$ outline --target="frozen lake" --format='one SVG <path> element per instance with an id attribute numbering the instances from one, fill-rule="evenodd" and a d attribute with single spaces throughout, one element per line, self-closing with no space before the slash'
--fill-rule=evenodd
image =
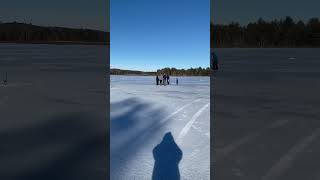
<path id="1" fill-rule="evenodd" d="M 210 89 L 209 77 L 171 77 L 171 84 L 166 86 L 157 86 L 155 77 L 147 76 L 111 76 L 110 94 L 111 98 L 111 117 L 110 128 L 111 132 L 110 136 L 111 144 L 111 179 L 161 179 L 210 179 L 210 104 L 209 87 Z M 179 85 L 175 84 L 175 78 L 179 78 Z"/>
<path id="2" fill-rule="evenodd" d="M 293 180 L 306 179 L 320 179 L 319 169 L 320 147 L 320 101 L 319 97 L 320 87 L 320 49 L 300 48 L 302 49 L 217 49 L 216 52 L 220 60 L 220 70 L 216 74 L 211 83 L 211 94 L 213 98 L 212 109 L 215 137 L 214 151 L 215 153 L 214 178 L 221 179 L 256 180 L 258 179 L 269 180 L 289 179 Z"/>
<path id="3" fill-rule="evenodd" d="M 6 44 L 0 44 L 0 140 L 2 144 L 0 152 L 0 173 L 2 179 L 106 179 L 108 167 L 106 166 L 107 156 L 106 144 L 108 140 L 106 136 L 107 123 L 106 100 L 105 95 L 107 91 L 106 76 L 108 48 L 104 46 L 60 45 Z M 5 87 L 2 83 L 6 71 L 8 75 L 8 83 Z"/>

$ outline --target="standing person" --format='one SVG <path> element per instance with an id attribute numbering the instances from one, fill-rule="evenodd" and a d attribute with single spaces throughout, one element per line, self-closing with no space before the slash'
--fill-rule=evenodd
<path id="1" fill-rule="evenodd" d="M 163 77 L 163 84 L 166 85 L 166 74 L 164 74 Z"/>
<path id="2" fill-rule="evenodd" d="M 4 85 L 7 85 L 7 71 L 5 74 L 5 79 L 3 81 Z"/>
<path id="3" fill-rule="evenodd" d="M 170 77 L 171 76 L 167 75 L 167 83 L 169 86 L 170 82 Z"/>
<path id="4" fill-rule="evenodd" d="M 219 69 L 218 64 L 218 58 L 216 54 L 211 50 L 211 59 L 212 69 L 214 70 L 218 70 Z"/>
<path id="5" fill-rule="evenodd" d="M 156 85 L 159 85 L 159 78 L 157 74 L 156 79 Z"/>
<path id="6" fill-rule="evenodd" d="M 161 74 L 160 75 L 160 80 L 159 78 L 160 84 L 161 86 L 162 84 L 162 78 L 163 78 Z"/>
<path id="7" fill-rule="evenodd" d="M 176 78 L 176 85 L 178 85 L 178 78 Z"/>

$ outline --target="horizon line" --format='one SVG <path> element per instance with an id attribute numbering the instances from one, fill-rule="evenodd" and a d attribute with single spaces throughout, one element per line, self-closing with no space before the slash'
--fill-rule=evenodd
<path id="1" fill-rule="evenodd" d="M 223 25 L 238 24 L 242 26 L 246 26 L 250 24 L 251 23 L 255 23 L 259 21 L 261 19 L 265 22 L 282 21 L 289 17 L 290 18 L 296 23 L 300 21 L 304 22 L 302 23 L 307 23 L 312 19 L 316 18 L 320 20 L 320 17 L 316 17 L 302 18 L 298 18 L 290 16 L 280 16 L 282 17 L 274 18 L 266 18 L 260 17 L 255 20 L 248 20 L 245 22 L 238 21 L 224 22 L 214 23 L 216 22 L 212 19 L 210 20 L 210 24 L 213 25 Z"/>
<path id="2" fill-rule="evenodd" d="M 134 71 L 149 72 L 157 72 L 157 70 L 161 70 L 166 68 L 170 68 L 170 69 L 174 68 L 178 70 L 183 70 L 181 69 L 187 70 L 192 68 L 193 69 L 198 69 L 199 67 L 201 68 L 204 69 L 210 68 L 209 66 L 205 67 L 201 67 L 202 66 L 194 67 L 183 68 L 169 67 L 159 68 L 155 70 L 147 70 L 133 69 L 127 68 L 129 69 L 125 68 L 121 68 L 113 67 L 110 66 L 110 70 L 113 69 L 123 70 Z"/>
<path id="3" fill-rule="evenodd" d="M 37 23 L 35 24 L 31 22 L 27 22 L 15 21 L 1 21 L 0 19 L 0 24 L 8 24 L 12 23 L 23 24 L 36 26 L 43 27 L 51 28 L 49 27 L 58 28 L 75 29 L 87 30 L 98 31 L 104 32 L 106 33 L 110 33 L 110 29 L 109 31 L 105 29 L 104 30 L 95 28 L 88 28 L 80 26 L 79 27 L 73 26 L 67 26 L 51 25 L 45 25 L 37 24 Z"/>

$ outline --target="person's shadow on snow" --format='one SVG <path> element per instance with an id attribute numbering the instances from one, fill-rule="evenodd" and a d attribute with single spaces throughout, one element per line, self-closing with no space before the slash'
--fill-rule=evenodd
<path id="1" fill-rule="evenodd" d="M 153 155 L 155 162 L 153 170 L 152 179 L 153 180 L 180 180 L 179 163 L 182 158 L 182 154 L 183 154 L 181 150 L 175 142 L 171 132 L 167 132 L 164 136 L 160 144 L 157 145 L 153 150 Z"/>

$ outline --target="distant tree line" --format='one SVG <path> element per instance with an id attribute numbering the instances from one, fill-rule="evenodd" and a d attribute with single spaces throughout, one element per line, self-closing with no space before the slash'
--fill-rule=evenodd
<path id="1" fill-rule="evenodd" d="M 215 47 L 219 48 L 226 47 L 320 47 L 320 22 L 318 18 L 311 18 L 306 22 L 300 21 L 295 21 L 290 17 L 286 17 L 279 20 L 266 21 L 261 18 L 256 21 L 243 26 L 238 23 L 234 22 L 228 25 L 214 24 L 211 23 L 211 47 Z"/>
<path id="2" fill-rule="evenodd" d="M 210 70 L 209 66 L 208 68 L 197 67 L 199 68 L 180 69 L 172 68 L 165 68 L 157 70 L 157 74 L 168 74 L 172 76 L 210 76 Z"/>
<path id="3" fill-rule="evenodd" d="M 197 67 L 199 68 L 180 69 L 172 68 L 167 68 L 159 69 L 155 72 L 147 72 L 139 71 L 127 70 L 115 69 L 111 69 L 111 75 L 144 75 L 146 76 L 150 75 L 154 76 L 156 75 L 167 74 L 171 76 L 210 76 L 210 70 L 209 66 L 208 68 Z"/>
<path id="4" fill-rule="evenodd" d="M 103 44 L 109 44 L 110 39 L 109 36 L 109 32 L 105 32 L 96 30 L 84 29 L 67 28 L 59 27 L 46 27 L 38 26 L 30 24 L 13 22 L 11 23 L 0 23 L 0 42 L 60 42 L 83 42 Z"/>
<path id="5" fill-rule="evenodd" d="M 154 72 L 146 72 L 133 70 L 129 70 L 115 69 L 110 69 L 110 74 L 113 75 L 140 75 L 142 76 L 153 75 L 157 74 Z"/>

